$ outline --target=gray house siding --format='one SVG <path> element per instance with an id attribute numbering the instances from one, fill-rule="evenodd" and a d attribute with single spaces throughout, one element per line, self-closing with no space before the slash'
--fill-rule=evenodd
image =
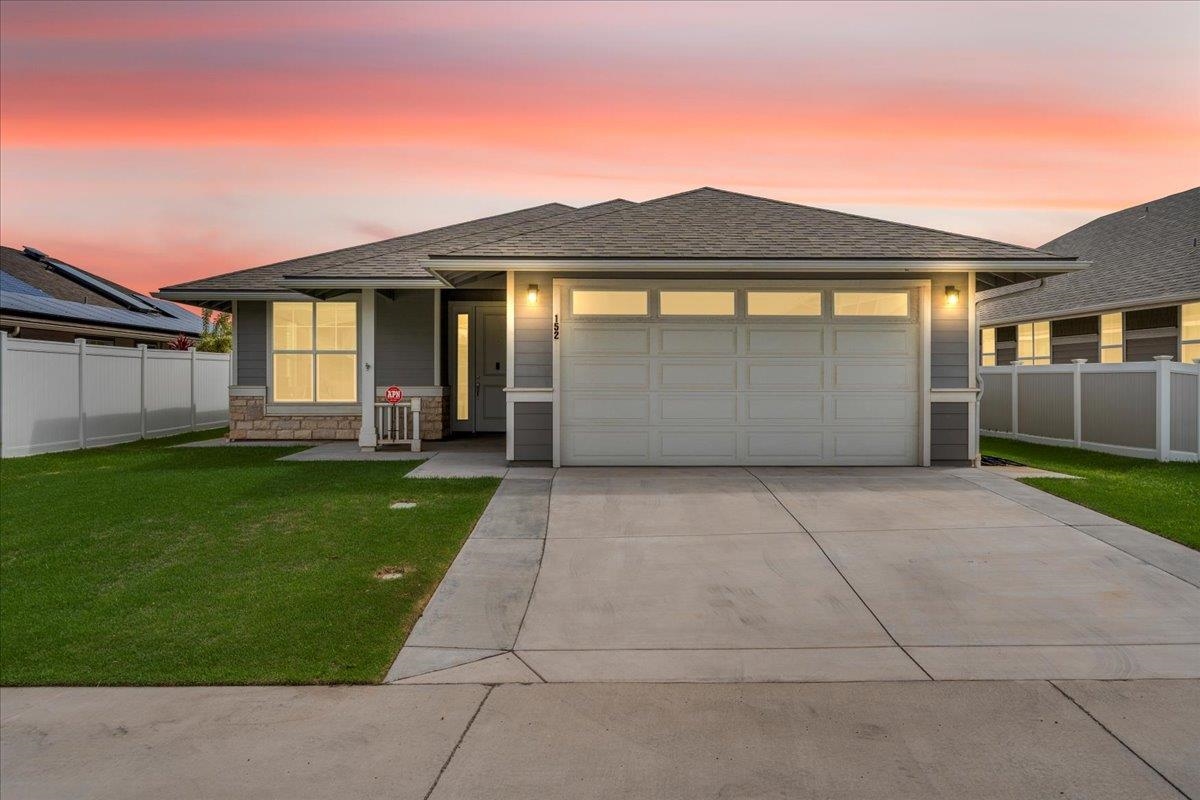
<path id="1" fill-rule="evenodd" d="M 432 386 L 434 381 L 434 292 L 427 290 L 399 290 L 391 297 L 377 292 L 376 301 L 375 364 L 377 385 Z"/>
<path id="2" fill-rule="evenodd" d="M 969 417 L 967 403 L 931 403 L 931 462 L 935 464 L 960 464 L 968 461 L 970 434 L 968 423 Z"/>
<path id="3" fill-rule="evenodd" d="M 1156 356 L 1167 355 L 1177 359 L 1179 346 L 1177 336 L 1173 331 L 1170 335 L 1148 336 L 1130 336 L 1127 332 L 1125 340 L 1125 362 L 1152 361 Z M 1144 330 L 1137 333 L 1146 333 Z"/>
<path id="4" fill-rule="evenodd" d="M 552 459 L 552 407 L 550 403 L 537 403 L 519 402 L 514 404 L 513 460 L 522 461 L 548 461 Z"/>
<path id="5" fill-rule="evenodd" d="M 1052 340 L 1052 363 L 1059 364 L 1070 363 L 1076 359 L 1085 359 L 1090 363 L 1097 363 L 1099 359 L 1099 342 L 1098 337 L 1078 337 L 1065 340 Z"/>
<path id="6" fill-rule="evenodd" d="M 237 305 L 237 313 L 234 317 L 237 369 L 236 381 L 238 385 L 249 386 L 265 386 L 267 381 L 267 313 L 266 302 L 258 301 L 239 301 Z"/>
<path id="7" fill-rule="evenodd" d="M 552 287 L 553 277 L 550 273 L 517 272 L 514 281 L 515 304 L 514 325 L 514 384 L 520 388 L 543 388 L 552 386 Z M 535 305 L 525 301 L 529 284 L 536 284 L 539 288 L 539 300 Z"/>
<path id="8" fill-rule="evenodd" d="M 932 309 L 930 355 L 932 388 L 966 388 L 969 384 L 969 376 L 971 369 L 969 353 L 969 311 L 966 299 L 967 274 L 931 274 L 932 282 Z M 960 290 L 960 300 L 956 306 L 950 307 L 944 302 L 946 286 L 954 285 Z"/>

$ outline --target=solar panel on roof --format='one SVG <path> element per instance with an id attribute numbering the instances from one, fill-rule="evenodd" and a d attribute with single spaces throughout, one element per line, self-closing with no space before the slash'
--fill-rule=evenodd
<path id="1" fill-rule="evenodd" d="M 188 333 L 194 335 L 201 334 L 201 320 L 192 314 L 187 318 L 180 318 L 146 314 L 125 309 L 111 308 L 57 299 L 44 294 L 40 296 L 6 291 L 0 295 L 0 308 L 11 311 L 18 311 L 65 319 L 107 323 L 127 327 Z"/>
<path id="2" fill-rule="evenodd" d="M 49 297 L 47 293 L 6 272 L 0 271 L 0 293 L 14 293 L 18 294 Z"/>
<path id="3" fill-rule="evenodd" d="M 45 258 L 46 263 L 50 265 L 53 270 L 86 287 L 104 296 L 133 309 L 149 312 L 154 312 L 158 310 L 139 298 L 119 290 L 108 284 L 72 266 L 51 258 Z"/>

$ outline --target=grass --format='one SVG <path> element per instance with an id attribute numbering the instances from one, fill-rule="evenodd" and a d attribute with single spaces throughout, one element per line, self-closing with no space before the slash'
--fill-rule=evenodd
<path id="1" fill-rule="evenodd" d="M 170 448 L 185 440 L 212 437 L 212 432 L 101 449 L 5 460 L 0 468 L 0 679 L 3 685 L 144 685 L 362 683 L 380 681 L 417 616 L 498 485 L 497 479 L 401 480 L 417 462 L 278 462 L 282 448 Z M 374 574 L 385 567 L 407 571 L 399 580 L 379 580 Z M 389 510 L 390 501 L 416 500 L 412 510 Z"/>
<path id="2" fill-rule="evenodd" d="M 983 454 L 1002 457 L 1031 466 L 1078 476 L 1082 480 L 1069 480 L 1050 478 L 1028 478 L 1021 481 L 1039 489 L 1200 550 L 1200 464 L 1166 463 L 1118 456 L 1077 449 L 1033 444 L 1005 439 L 986 437 L 980 440 Z"/>

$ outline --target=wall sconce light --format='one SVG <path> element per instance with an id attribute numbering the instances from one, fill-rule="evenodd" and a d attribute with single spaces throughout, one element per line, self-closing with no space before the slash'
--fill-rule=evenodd
<path id="1" fill-rule="evenodd" d="M 950 285 L 945 288 L 945 293 L 946 301 L 948 306 L 955 306 L 958 304 L 960 296 L 960 291 L 956 286 Z"/>
<path id="2" fill-rule="evenodd" d="M 539 288 L 537 284 L 529 284 L 527 291 L 527 302 L 532 305 L 537 303 L 538 300 Z"/>

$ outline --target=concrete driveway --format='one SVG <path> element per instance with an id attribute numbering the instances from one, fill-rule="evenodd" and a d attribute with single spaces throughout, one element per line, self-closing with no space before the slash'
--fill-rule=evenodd
<path id="1" fill-rule="evenodd" d="M 414 631 L 388 679 L 407 682 L 727 682 L 1021 679 L 1200 678 L 1200 554 L 983 470 L 757 468 L 561 469 L 551 478 L 507 479 Z"/>

